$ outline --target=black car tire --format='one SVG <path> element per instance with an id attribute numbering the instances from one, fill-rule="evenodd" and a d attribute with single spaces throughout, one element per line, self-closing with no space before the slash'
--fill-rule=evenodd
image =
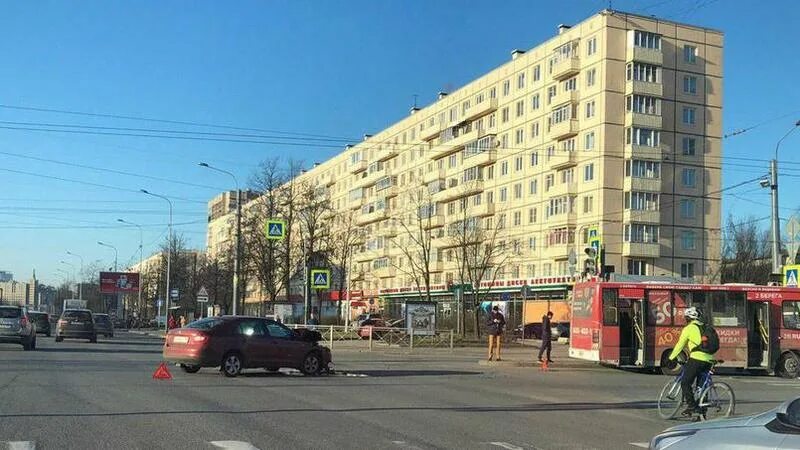
<path id="1" fill-rule="evenodd" d="M 55 342 L 63 342 L 63 337 L 57 337 L 59 336 L 55 337 Z"/>
<path id="2" fill-rule="evenodd" d="M 183 371 L 190 374 L 197 373 L 201 368 L 201 366 L 197 365 L 193 365 L 181 364 L 180 366 Z"/>
<path id="3" fill-rule="evenodd" d="M 308 354 L 304 358 L 300 369 L 303 374 L 309 376 L 314 376 L 319 375 L 322 370 L 322 359 L 319 353 L 315 351 L 313 351 Z"/>
<path id="4" fill-rule="evenodd" d="M 235 377 L 239 375 L 244 367 L 243 359 L 239 353 L 235 352 L 228 353 L 222 358 L 221 369 L 223 373 L 226 377 Z"/>

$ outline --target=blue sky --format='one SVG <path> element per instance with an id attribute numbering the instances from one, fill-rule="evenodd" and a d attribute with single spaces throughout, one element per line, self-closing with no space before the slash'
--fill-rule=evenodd
<path id="1" fill-rule="evenodd" d="M 354 138 L 377 131 L 406 115 L 416 93 L 420 104 L 430 103 L 438 90 L 455 88 L 507 61 L 512 48 L 531 48 L 554 34 L 557 23 L 575 23 L 607 6 L 606 0 L 566 0 L 558 2 L 368 1 L 335 2 L 294 0 L 246 2 L 58 1 L 0 2 L 0 105 L 117 114 Z M 0 270 L 12 270 L 18 279 L 26 279 L 34 268 L 43 280 L 55 283 L 66 249 L 110 267 L 114 251 L 97 245 L 98 240 L 118 246 L 121 266 L 134 260 L 139 238 L 136 228 L 118 228 L 117 217 L 145 225 L 145 253 L 152 252 L 166 233 L 166 203 L 135 192 L 142 188 L 175 197 L 176 226 L 197 247 L 205 246 L 205 201 L 232 184 L 226 176 L 196 167 L 202 160 L 233 172 L 245 183 L 261 159 L 279 156 L 320 162 L 339 150 L 330 148 L 36 132 L 1 127 L 25 127 L 7 122 L 177 129 L 188 127 L 139 121 L 37 112 L 0 107 L 0 160 Z M 800 116 L 800 89 L 796 86 L 800 63 L 795 56 L 796 29 L 800 28 L 800 4 L 789 0 L 769 2 L 714 0 L 614 0 L 613 8 L 723 29 L 725 36 L 724 132 L 760 125 L 724 141 L 725 157 L 768 159 L 776 142 Z M 783 215 L 788 216 L 800 203 L 793 193 L 800 191 L 800 134 L 785 140 L 780 159 L 788 162 L 781 184 Z M 734 190 L 724 199 L 724 214 L 768 216 L 768 193 L 753 183 Z M 766 173 L 767 164 L 725 159 L 723 187 Z M 203 186 L 191 186 L 48 162 L 43 159 L 141 174 Z M 97 185 L 80 184 L 41 176 L 76 180 Z"/>

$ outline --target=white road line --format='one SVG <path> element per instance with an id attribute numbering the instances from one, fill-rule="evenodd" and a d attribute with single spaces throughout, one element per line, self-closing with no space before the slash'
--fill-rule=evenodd
<path id="1" fill-rule="evenodd" d="M 641 448 L 649 448 L 649 443 L 637 442 L 631 442 L 630 445 Z"/>
<path id="2" fill-rule="evenodd" d="M 36 446 L 34 441 L 10 441 L 6 442 L 8 450 L 35 450 Z"/>
<path id="3" fill-rule="evenodd" d="M 509 450 L 525 450 L 521 447 L 519 447 L 509 443 L 505 442 L 489 442 L 489 444 L 495 446 L 503 448 Z"/>
<path id="4" fill-rule="evenodd" d="M 259 450 L 258 448 L 247 442 L 239 441 L 213 441 L 209 443 L 213 446 L 227 450 Z"/>
<path id="5" fill-rule="evenodd" d="M 422 450 L 421 448 L 412 444 L 410 444 L 405 441 L 393 440 L 395 441 L 391 441 L 392 444 L 403 447 L 404 449 L 415 450 Z"/>

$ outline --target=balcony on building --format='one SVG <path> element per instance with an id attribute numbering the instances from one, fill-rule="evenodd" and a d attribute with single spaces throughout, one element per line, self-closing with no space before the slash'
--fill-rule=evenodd
<path id="1" fill-rule="evenodd" d="M 464 112 L 462 116 L 462 120 L 469 121 L 481 117 L 497 110 L 498 106 L 498 102 L 497 98 L 489 98 L 478 104 L 474 104 L 468 109 Z"/>
<path id="2" fill-rule="evenodd" d="M 434 123 L 432 126 L 427 119 L 424 123 L 424 126 L 422 130 L 420 130 L 418 134 L 420 139 L 428 141 L 438 136 L 442 130 L 442 126 L 438 123 Z"/>
<path id="3" fill-rule="evenodd" d="M 396 276 L 396 268 L 391 266 L 376 268 L 372 269 L 373 276 L 380 278 L 392 278 Z"/>
<path id="4" fill-rule="evenodd" d="M 388 167 L 382 163 L 378 162 L 373 162 L 375 163 L 370 164 L 368 170 L 362 174 L 362 178 L 361 178 L 354 184 L 357 186 L 364 187 L 368 187 L 373 185 L 380 179 L 385 177 L 389 174 Z"/>
<path id="5" fill-rule="evenodd" d="M 377 236 L 381 236 L 387 238 L 391 238 L 396 237 L 399 233 L 402 227 L 397 225 L 393 223 L 388 223 L 392 221 L 386 221 L 387 225 L 376 229 L 375 233 Z"/>
<path id="6" fill-rule="evenodd" d="M 397 180 L 397 176 L 384 176 L 376 181 L 375 186 L 375 195 L 379 197 L 388 198 L 396 196 L 398 193 Z"/>
<path id="7" fill-rule="evenodd" d="M 628 111 L 625 115 L 625 126 L 628 127 L 634 126 L 658 130 L 662 128 L 663 121 L 661 114 L 647 114 Z"/>
<path id="8" fill-rule="evenodd" d="M 566 103 L 577 103 L 579 96 L 578 90 L 575 89 L 567 91 L 562 90 L 552 97 L 550 103 L 553 108 L 559 107 Z"/>
<path id="9" fill-rule="evenodd" d="M 463 157 L 464 165 L 470 167 L 491 165 L 495 163 L 497 158 L 497 140 L 495 134 L 486 134 L 473 141 L 465 145 Z"/>
<path id="10" fill-rule="evenodd" d="M 367 249 L 363 250 L 364 251 L 354 253 L 353 258 L 356 262 L 365 262 L 370 261 L 375 258 L 375 254 L 374 250 L 365 250 Z"/>
<path id="11" fill-rule="evenodd" d="M 663 66 L 663 53 L 661 49 L 647 48 L 629 44 L 627 48 L 626 57 L 626 61 L 630 62 L 634 61 L 649 64 Z"/>
<path id="12" fill-rule="evenodd" d="M 577 55 L 577 50 L 573 50 L 573 52 L 568 55 L 561 55 L 553 62 L 551 75 L 555 80 L 560 81 L 568 78 L 580 72 L 580 60 Z"/>
<path id="13" fill-rule="evenodd" d="M 560 140 L 577 135 L 579 129 L 578 120 L 573 118 L 573 119 L 562 120 L 561 122 L 550 124 L 550 127 L 548 131 L 548 137 L 552 140 Z"/>
<path id="14" fill-rule="evenodd" d="M 573 181 L 574 182 L 562 183 L 558 182 L 551 187 L 547 192 L 547 197 L 552 198 L 564 196 L 569 195 L 573 195 L 577 194 L 578 188 L 577 182 Z"/>
<path id="15" fill-rule="evenodd" d="M 636 223 L 659 224 L 661 223 L 661 214 L 659 210 L 643 210 L 625 209 L 623 212 L 623 223 L 629 223 L 636 222 Z"/>
<path id="16" fill-rule="evenodd" d="M 630 192 L 631 191 L 660 192 L 661 192 L 661 178 L 648 178 L 627 176 L 624 180 L 623 187 L 624 191 Z"/>
<path id="17" fill-rule="evenodd" d="M 654 147 L 650 146 L 633 144 L 626 144 L 624 147 L 625 159 L 641 159 L 662 161 L 663 157 L 663 152 L 664 148 L 663 144 Z"/>
<path id="18" fill-rule="evenodd" d="M 644 95 L 658 97 L 663 97 L 663 84 L 660 82 L 653 82 L 634 80 L 627 80 L 625 84 L 625 95 L 639 94 Z"/>
<path id="19" fill-rule="evenodd" d="M 446 169 L 442 168 L 434 168 L 433 170 L 428 172 L 426 171 L 423 175 L 422 182 L 427 185 L 436 181 L 444 181 L 446 178 Z"/>
<path id="20" fill-rule="evenodd" d="M 436 260 L 438 261 L 430 261 L 429 264 L 429 272 L 434 273 L 439 273 L 444 271 L 444 262 L 440 260 Z"/>
<path id="21" fill-rule="evenodd" d="M 658 258 L 660 255 L 660 245 L 656 243 L 623 242 L 622 251 L 623 256 Z"/>
<path id="22" fill-rule="evenodd" d="M 558 170 L 571 167 L 577 165 L 577 152 L 575 151 L 557 150 L 550 158 L 549 165 L 552 170 Z"/>
<path id="23" fill-rule="evenodd" d="M 444 203 L 483 192 L 484 188 L 484 181 L 480 179 L 472 180 L 459 183 L 460 179 L 452 179 L 448 181 L 448 187 L 432 195 L 432 201 L 439 203 Z M 450 182 L 455 181 L 455 183 Z"/>
<path id="24" fill-rule="evenodd" d="M 439 144 L 433 147 L 429 152 L 429 158 L 434 160 L 448 156 L 461 150 L 468 143 L 475 140 L 481 135 L 477 128 L 471 128 L 467 131 L 461 127 L 450 127 L 441 132 Z"/>
<path id="25" fill-rule="evenodd" d="M 573 228 L 577 225 L 578 217 L 577 209 L 573 209 L 572 211 L 564 213 L 549 216 L 546 220 L 547 226 L 552 227 L 563 227 L 567 226 Z"/>
<path id="26" fill-rule="evenodd" d="M 367 169 L 368 164 L 367 161 L 362 159 L 362 160 L 352 163 L 351 161 L 350 167 L 349 169 L 351 174 L 355 174 L 361 172 L 362 172 Z"/>
<path id="27" fill-rule="evenodd" d="M 547 246 L 542 249 L 542 259 L 548 260 L 558 260 L 568 258 L 571 249 L 575 248 L 575 243 L 568 243 L 566 244 L 555 244 Z"/>
<path id="28" fill-rule="evenodd" d="M 388 211 L 385 207 L 380 209 L 376 209 L 369 212 L 363 213 L 357 217 L 356 221 L 357 225 L 362 226 L 388 218 Z"/>
<path id="29" fill-rule="evenodd" d="M 375 159 L 380 162 L 384 162 L 399 155 L 399 148 L 398 144 L 386 144 L 384 147 L 376 149 Z"/>
<path id="30" fill-rule="evenodd" d="M 444 226 L 445 222 L 444 215 L 439 213 L 427 217 L 419 219 L 421 222 L 423 228 L 427 230 L 436 228 L 440 228 Z"/>
<path id="31" fill-rule="evenodd" d="M 482 217 L 491 216 L 495 214 L 495 204 L 493 203 L 484 202 L 478 205 L 472 205 L 469 209 L 469 213 L 473 216 L 478 217 Z"/>

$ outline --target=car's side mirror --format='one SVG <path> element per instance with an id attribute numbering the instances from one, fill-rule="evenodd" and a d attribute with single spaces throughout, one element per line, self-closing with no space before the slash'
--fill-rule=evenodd
<path id="1" fill-rule="evenodd" d="M 776 416 L 778 421 L 783 425 L 800 431 L 800 397 L 788 401 L 779 406 Z"/>

